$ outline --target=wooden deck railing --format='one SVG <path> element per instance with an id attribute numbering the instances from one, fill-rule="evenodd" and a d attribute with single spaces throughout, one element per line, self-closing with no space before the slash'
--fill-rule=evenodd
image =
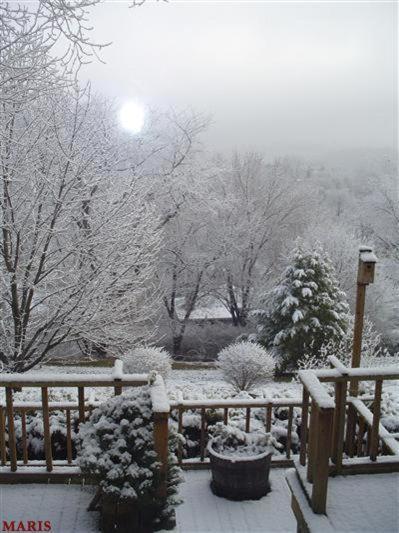
<path id="1" fill-rule="evenodd" d="M 24 474 L 24 480 L 30 474 L 36 478 L 44 474 L 48 477 L 53 473 L 58 480 L 80 474 L 72 457 L 72 413 L 78 413 L 78 425 L 85 421 L 87 414 L 100 403 L 86 399 L 85 392 L 86 388 L 112 388 L 115 395 L 120 394 L 123 388 L 142 386 L 148 383 L 148 376 L 143 374 L 122 374 L 121 361 L 116 361 L 114 369 L 109 375 L 103 374 L 86 375 L 82 374 L 73 374 L 57 376 L 42 374 L 8 374 L 0 375 L 0 386 L 5 388 L 5 404 L 0 404 L 0 447 L 1 469 L 0 478 L 3 479 L 6 474 L 14 474 L 13 479 L 17 479 L 15 475 L 19 473 Z M 27 414 L 38 411 L 42 413 L 43 421 L 44 461 L 31 460 L 28 453 Z M 50 411 L 61 411 L 65 413 L 66 421 L 66 456 L 65 460 L 54 462 L 52 454 L 52 441 L 50 423 Z M 49 390 L 59 387 L 77 390 L 78 401 L 54 402 L 49 401 Z M 25 388 L 41 388 L 41 402 L 24 402 L 14 401 L 14 393 Z M 22 459 L 18 461 L 15 421 L 16 414 L 21 420 L 21 437 Z M 44 466 L 46 469 L 37 469 Z M 35 469 L 24 467 L 36 467 Z"/>
<path id="2" fill-rule="evenodd" d="M 200 435 L 199 454 L 197 458 L 183 459 L 183 444 L 179 443 L 178 456 L 179 465 L 185 468 L 205 468 L 209 467 L 209 462 L 206 458 L 206 444 L 208 439 L 206 414 L 208 410 L 216 410 L 220 411 L 220 416 L 225 424 L 229 423 L 229 409 L 239 409 L 244 411 L 245 425 L 245 432 L 251 431 L 251 423 L 252 419 L 251 414 L 253 409 L 264 409 L 264 424 L 266 433 L 272 430 L 273 411 L 279 408 L 288 408 L 287 429 L 287 437 L 285 447 L 284 455 L 278 455 L 274 457 L 272 462 L 273 466 L 288 466 L 292 464 L 291 452 L 293 423 L 294 415 L 294 408 L 302 409 L 302 402 L 298 399 L 289 398 L 269 399 L 264 398 L 262 399 L 224 399 L 202 400 L 185 400 L 171 401 L 171 414 L 177 413 L 178 427 L 178 433 L 183 434 L 183 414 L 187 411 L 200 411 Z"/>
<path id="3" fill-rule="evenodd" d="M 399 371 L 398 367 L 358 368 L 347 368 L 334 357 L 330 357 L 330 362 L 333 368 L 322 370 L 304 370 L 299 372 L 299 378 L 303 385 L 302 416 L 300 464 L 307 467 L 306 475 L 307 481 L 313 484 L 311 500 L 312 508 L 315 513 L 326 513 L 328 479 L 329 475 L 371 473 L 399 471 L 399 443 L 395 440 L 399 437 L 390 433 L 381 423 L 381 401 L 384 381 L 399 379 Z M 375 382 L 374 394 L 367 398 L 372 407 L 367 406 L 364 398 L 348 396 L 348 385 L 355 381 Z M 322 383 L 334 383 L 334 398 L 329 394 Z M 348 413 L 351 409 L 355 415 L 353 427 L 347 424 Z M 307 423 L 309 417 L 309 428 Z"/>

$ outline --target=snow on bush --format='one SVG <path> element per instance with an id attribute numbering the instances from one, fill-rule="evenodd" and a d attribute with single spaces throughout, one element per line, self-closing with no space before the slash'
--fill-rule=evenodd
<path id="1" fill-rule="evenodd" d="M 334 355 L 346 366 L 351 366 L 351 358 L 353 342 L 354 316 L 350 315 L 348 323 L 348 328 L 344 335 L 341 339 L 331 339 L 321 345 L 318 353 L 314 353 L 312 345 L 309 352 L 305 353 L 298 363 L 298 369 L 311 369 L 328 368 L 330 365 L 327 357 Z M 398 363 L 399 353 L 392 357 L 383 343 L 381 335 L 376 331 L 372 322 L 366 317 L 364 321 L 364 325 L 362 339 L 361 362 L 361 367 L 389 366 Z"/>
<path id="2" fill-rule="evenodd" d="M 155 371 L 162 375 L 166 379 L 172 367 L 170 354 L 162 348 L 156 347 L 151 347 L 141 346 L 133 349 L 126 353 L 122 358 L 124 365 L 124 372 L 129 373 L 148 373 L 152 371 Z"/>
<path id="3" fill-rule="evenodd" d="M 247 391 L 251 390 L 255 387 L 264 383 L 272 378 L 274 373 L 275 363 L 274 359 L 263 347 L 256 343 L 242 341 L 228 346 L 219 353 L 217 365 L 221 370 L 226 381 L 230 383 L 237 391 Z"/>
<path id="4" fill-rule="evenodd" d="M 122 502 L 135 502 L 139 507 L 143 506 L 153 518 L 154 526 L 169 519 L 174 506 L 180 503 L 176 496 L 177 486 L 180 481 L 180 477 L 175 458 L 170 451 L 176 445 L 173 434 L 170 443 L 170 448 L 167 480 L 168 486 L 166 500 L 158 497 L 159 479 L 159 465 L 153 442 L 153 414 L 149 386 L 134 389 L 120 396 L 115 397 L 94 410 L 88 422 L 80 426 L 80 449 L 78 464 L 84 474 L 98 477 L 103 495 L 113 501 Z"/>
<path id="5" fill-rule="evenodd" d="M 254 456 L 266 453 L 274 453 L 275 449 L 280 446 L 271 434 L 263 432 L 255 432 L 247 433 L 234 425 L 226 425 L 222 422 L 218 422 L 213 426 L 209 428 L 209 432 L 212 438 L 210 445 L 213 450 L 220 454 L 228 456 Z"/>

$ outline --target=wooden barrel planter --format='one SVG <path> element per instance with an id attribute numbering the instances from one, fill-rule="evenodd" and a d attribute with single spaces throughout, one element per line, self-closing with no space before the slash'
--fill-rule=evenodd
<path id="1" fill-rule="evenodd" d="M 212 440 L 210 440 L 207 448 L 211 466 L 212 476 L 211 488 L 214 494 L 228 499 L 238 501 L 259 499 L 267 494 L 270 490 L 269 475 L 272 453 L 268 451 L 259 455 L 246 457 L 242 456 L 235 457 L 223 455 L 215 451 L 212 446 Z"/>

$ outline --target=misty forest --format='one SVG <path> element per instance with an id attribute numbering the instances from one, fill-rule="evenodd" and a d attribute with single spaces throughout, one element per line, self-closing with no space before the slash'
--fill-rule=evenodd
<path id="1" fill-rule="evenodd" d="M 0 2 L 0 286 L 1 474 L 40 459 L 50 473 L 55 459 L 78 465 L 82 476 L 102 479 L 93 508 L 101 511 L 102 531 L 134 531 L 125 528 L 121 502 L 152 502 L 138 532 L 173 525 L 179 479 L 174 461 L 212 461 L 212 445 L 218 454 L 258 455 L 269 449 L 289 466 L 306 443 L 301 386 L 309 392 L 313 405 L 327 410 L 351 366 L 375 369 L 372 379 L 359 387 L 349 382 L 354 407 L 358 393 L 376 395 L 372 409 L 357 426 L 349 405 L 345 446 L 335 439 L 332 463 L 357 454 L 362 457 L 396 452 L 399 427 L 399 394 L 392 381 L 380 394 L 385 367 L 397 368 L 399 353 L 399 220 L 395 112 L 393 73 L 381 74 L 389 58 L 378 63 L 378 30 L 388 38 L 393 5 L 321 6 L 227 3 L 150 2 L 103 3 L 99 0 L 38 0 L 37 2 Z M 155 408 L 170 413 L 169 438 L 154 428 L 155 450 L 171 467 L 158 478 L 155 455 L 135 447 L 138 435 L 151 450 Z M 180 532 L 210 531 L 204 510 L 188 528 L 183 510 L 176 512 Z M 376 275 L 360 285 L 367 292 L 364 317 L 359 299 L 359 270 L 366 262 Z M 271 531 L 293 531 L 294 514 L 283 519 L 273 515 Z M 9 497 L 10 517 L 23 521 L 17 491 Z M 345 425 L 345 405 L 334 413 L 334 440 Z M 319 397 L 308 379 L 337 382 Z M 342 37 L 336 22 L 345 19 L 344 27 L 353 24 L 353 37 Z M 321 493 L 311 502 L 315 513 L 326 512 Z M 238 526 L 237 531 L 259 531 L 253 519 Z M 212 407 L 212 401 L 234 398 L 231 408 Z M 54 514 L 55 531 L 73 531 Z M 274 476 L 270 498 L 283 498 Z M 12 394 L 26 411 L 13 414 Z M 119 502 L 112 520 L 104 503 Z M 76 402 L 58 411 L 50 402 Z M 365 37 L 368 26 L 374 19 L 376 35 Z M 42 415 L 27 403 L 42 401 Z M 223 490 L 213 479 L 212 492 L 224 496 Z M 188 482 L 183 499 L 195 498 Z M 370 55 L 370 71 L 359 49 Z M 389 531 L 390 512 L 380 530 Z M 75 531 L 92 531 L 86 523 Z M 108 366 L 114 366 L 111 388 Z M 141 383 L 134 393 L 125 390 Z"/>

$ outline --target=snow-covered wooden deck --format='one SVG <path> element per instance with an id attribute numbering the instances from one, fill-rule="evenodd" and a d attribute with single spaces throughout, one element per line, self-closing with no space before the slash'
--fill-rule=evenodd
<path id="1" fill-rule="evenodd" d="M 259 501 L 233 502 L 214 496 L 209 488 L 210 472 L 206 470 L 184 472 L 186 482 L 180 486 L 184 503 L 177 509 L 177 526 L 175 531 L 179 533 L 258 533 L 287 533 L 296 531 L 296 521 L 290 507 L 290 495 L 285 479 L 285 469 L 272 469 L 271 474 L 272 492 Z M 372 475 L 342 476 L 329 479 L 328 517 L 312 515 L 317 521 L 319 518 L 327 522 L 330 530 L 338 532 L 347 531 L 362 533 L 380 531 L 386 533 L 397 533 L 399 529 L 399 474 L 374 474 Z M 95 489 L 89 486 L 45 484 L 16 485 L 0 485 L 0 520 L 28 521 L 51 520 L 52 532 L 63 533 L 86 533 L 98 531 L 98 513 L 85 511 Z M 315 527 L 314 531 L 321 531 L 322 529 Z"/>
<path id="2" fill-rule="evenodd" d="M 271 473 L 272 492 L 259 501 L 233 502 L 214 496 L 209 488 L 210 474 L 208 470 L 184 472 L 185 482 L 181 486 L 181 495 L 185 502 L 177 508 L 177 527 L 175 531 L 181 533 L 225 533 L 229 532 L 244 533 L 261 532 L 265 533 L 292 532 L 296 531 L 296 522 L 290 507 L 290 493 L 285 481 L 283 469 L 273 469 Z M 0 485 L 0 519 L 9 521 L 50 520 L 53 532 L 62 533 L 82 533 L 98 531 L 98 514 L 94 512 L 87 512 L 86 509 L 94 491 L 93 487 L 83 487 L 75 485 L 38 484 L 22 485 Z"/>

